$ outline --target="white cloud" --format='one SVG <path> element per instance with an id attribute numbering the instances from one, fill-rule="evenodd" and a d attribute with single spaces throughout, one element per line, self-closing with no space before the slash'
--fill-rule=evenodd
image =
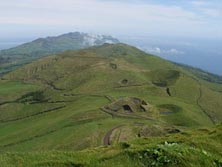
<path id="1" fill-rule="evenodd" d="M 176 49 L 173 48 L 165 52 L 168 52 L 169 54 L 180 55 L 184 54 L 184 52 L 182 51 L 180 51 Z"/>
<path id="2" fill-rule="evenodd" d="M 164 56 L 169 56 L 169 55 L 173 56 L 177 56 L 185 54 L 185 52 L 178 50 L 174 48 L 168 49 L 162 49 L 159 47 L 147 47 L 143 48 L 140 48 L 146 52 L 159 55 Z"/>
<path id="3" fill-rule="evenodd" d="M 208 1 L 200 0 L 198 1 L 192 1 L 191 3 L 195 6 L 195 10 L 198 11 L 199 11 L 206 16 L 213 17 L 218 17 L 222 16 L 222 11 L 221 7 L 222 7 L 220 3 L 216 2 L 216 3 L 213 1 Z"/>
<path id="4" fill-rule="evenodd" d="M 191 3 L 196 6 L 202 6 L 207 4 L 207 2 L 205 1 L 192 1 Z"/>
<path id="5" fill-rule="evenodd" d="M 14 0 L 9 1 L 4 1 L 0 3 L 0 24 L 13 23 L 20 24 L 41 24 L 56 25 L 54 24 L 63 25 L 86 25 L 98 26 L 102 25 L 113 26 L 119 24 L 119 26 L 127 27 L 130 26 L 136 27 L 135 25 L 141 26 L 145 26 L 148 24 L 152 24 L 164 22 L 164 23 L 175 24 L 178 22 L 185 24 L 194 22 L 198 22 L 198 17 L 195 13 L 185 10 L 180 7 L 176 6 L 170 6 L 146 4 L 137 4 L 114 1 L 105 1 L 107 2 L 96 0 L 86 0 L 82 1 L 78 0 L 72 1 L 74 0 L 55 0 L 51 1 L 39 0 L 20 0 L 19 3 Z"/>
<path id="6" fill-rule="evenodd" d="M 203 8 L 205 9 L 201 9 L 203 13 L 211 17 L 218 17 L 222 16 L 222 11 L 220 10 L 215 9 L 211 9 Z"/>
<path id="7" fill-rule="evenodd" d="M 175 35 L 181 35 L 185 36 L 189 35 L 198 34 L 203 35 L 204 27 L 209 27 L 207 21 L 200 15 L 196 12 L 185 8 L 182 6 L 175 6 L 163 4 L 153 4 L 143 1 L 139 3 L 132 3 L 124 1 L 86 0 L 18 0 L 8 0 L 0 2 L 0 32 L 7 30 L 7 28 L 3 29 L 7 24 L 19 26 L 26 26 L 30 25 L 39 26 L 50 26 L 59 27 L 57 26 L 75 27 L 83 30 L 86 29 L 96 30 L 97 32 L 106 33 L 131 34 L 129 33 L 160 35 L 166 34 Z M 198 4 L 202 1 L 192 2 Z"/>
<path id="8" fill-rule="evenodd" d="M 141 49 L 147 52 L 156 54 L 160 54 L 162 51 L 159 47 L 155 47 L 153 48 L 145 48 Z"/>

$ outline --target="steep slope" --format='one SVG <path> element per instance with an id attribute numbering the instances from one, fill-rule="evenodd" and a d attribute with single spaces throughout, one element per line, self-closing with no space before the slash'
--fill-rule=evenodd
<path id="1" fill-rule="evenodd" d="M 0 63 L 1 67 L 0 71 L 4 72 L 9 70 L 12 69 L 17 66 L 31 61 L 40 57 L 41 57 L 52 54 L 60 53 L 66 50 L 76 50 L 84 48 L 91 47 L 89 46 L 101 45 L 105 43 L 116 43 L 120 42 L 116 39 L 110 36 L 102 35 L 94 35 L 85 33 L 75 32 L 73 33 L 69 33 L 54 37 L 40 38 L 28 43 L 23 44 L 19 46 L 9 49 L 0 51 Z"/>
<path id="2" fill-rule="evenodd" d="M 19 152 L 28 151 L 49 151 L 53 150 L 66 151 L 81 150 L 92 147 L 104 145 L 110 145 L 128 141 L 140 140 L 139 143 L 145 138 L 150 138 L 145 142 L 152 142 L 154 145 L 156 140 L 161 144 L 163 140 L 167 140 L 166 136 L 172 136 L 169 141 L 174 142 L 174 135 L 182 135 L 183 140 L 177 137 L 175 139 L 176 143 L 185 142 L 192 139 L 192 135 L 188 134 L 188 131 L 194 128 L 209 128 L 222 121 L 221 105 L 222 95 L 220 91 L 222 89 L 222 85 L 200 79 L 185 69 L 179 66 L 155 56 L 147 54 L 134 47 L 123 44 L 104 44 L 104 45 L 76 51 L 68 51 L 55 55 L 45 57 L 24 66 L 3 76 L 0 81 L 0 135 L 0 152 L 15 151 Z M 202 145 L 198 145 L 197 153 L 201 150 Z M 219 133 L 216 140 L 215 143 L 219 140 L 221 134 Z M 198 136 L 194 136 L 198 141 L 202 141 Z M 137 149 L 143 146 L 139 144 Z M 178 149 L 183 149 L 180 145 Z"/>

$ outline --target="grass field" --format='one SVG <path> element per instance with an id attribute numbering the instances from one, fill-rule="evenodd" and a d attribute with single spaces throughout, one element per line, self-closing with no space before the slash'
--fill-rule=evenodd
<path id="1" fill-rule="evenodd" d="M 43 58 L 2 76 L 0 83 L 0 162 L 6 166 L 13 166 L 13 162 L 20 166 L 125 166 L 209 166 L 219 167 L 221 163 L 221 125 L 216 126 L 222 121 L 221 104 L 222 96 L 221 91 L 222 85 L 199 78 L 188 70 L 152 55 L 147 54 L 133 47 L 124 44 L 110 45 L 106 44 L 101 46 L 78 51 L 68 51 L 61 54 Z M 125 110 L 109 112 L 104 111 L 102 107 L 125 97 L 133 97 L 143 100 L 149 104 L 149 110 L 144 112 L 140 111 L 132 112 Z M 102 146 L 112 144 L 108 147 Z"/>

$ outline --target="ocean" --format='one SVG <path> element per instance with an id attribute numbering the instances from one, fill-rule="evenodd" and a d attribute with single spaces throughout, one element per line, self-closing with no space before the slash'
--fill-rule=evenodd
<path id="1" fill-rule="evenodd" d="M 25 42 L 22 41 L 0 41 L 0 50 L 7 49 L 8 49 L 19 45 Z"/>

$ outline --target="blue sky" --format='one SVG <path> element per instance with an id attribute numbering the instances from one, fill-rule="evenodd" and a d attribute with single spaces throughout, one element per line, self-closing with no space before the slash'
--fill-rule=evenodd
<path id="1" fill-rule="evenodd" d="M 89 32 L 119 35 L 143 35 L 166 36 L 174 37 L 211 38 L 222 38 L 222 0 L 135 0 L 46 0 L 8 0 L 0 2 L 0 38 L 5 38 L 22 37 L 55 35 L 71 31 L 85 31 Z"/>

